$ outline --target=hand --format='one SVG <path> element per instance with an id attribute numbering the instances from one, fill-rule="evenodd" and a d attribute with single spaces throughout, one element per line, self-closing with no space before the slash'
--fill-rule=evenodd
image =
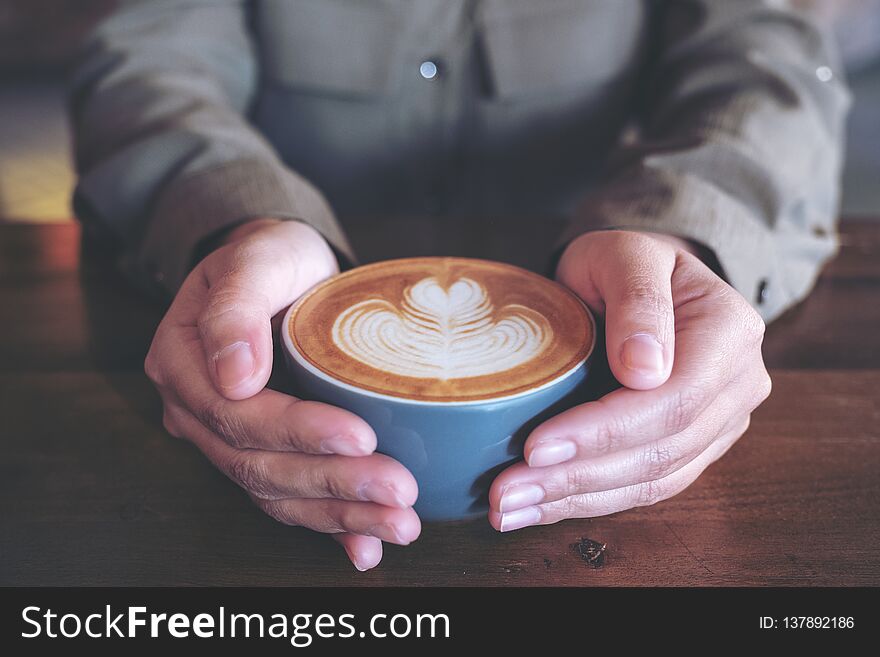
<path id="1" fill-rule="evenodd" d="M 174 436 L 189 439 L 221 471 L 245 489 L 259 508 L 282 522 L 334 534 L 359 570 L 375 567 L 382 558 L 382 540 L 406 545 L 420 534 L 420 520 L 411 507 L 417 497 L 417 485 L 411 474 L 397 461 L 374 452 L 377 438 L 368 424 L 352 413 L 326 404 L 300 400 L 265 387 L 272 368 L 273 348 L 271 320 L 308 288 L 338 271 L 334 255 L 319 233 L 303 223 L 259 219 L 229 233 L 225 244 L 206 257 L 188 276 L 158 328 L 145 363 L 145 371 L 157 387 L 164 403 L 164 427 Z"/>
<path id="2" fill-rule="evenodd" d="M 691 253 L 686 242 L 647 233 L 603 231 L 585 234 L 569 244 L 558 265 L 557 278 L 580 296 L 598 317 L 604 316 L 608 359 L 612 371 L 623 387 L 596 401 L 574 407 L 544 422 L 532 432 L 524 444 L 524 461 L 510 466 L 494 480 L 490 493 L 490 524 L 502 532 L 530 525 L 554 523 L 562 519 L 599 516 L 661 501 L 681 492 L 746 431 L 751 413 L 770 393 L 771 384 L 761 356 L 764 322 L 745 300 Z"/>

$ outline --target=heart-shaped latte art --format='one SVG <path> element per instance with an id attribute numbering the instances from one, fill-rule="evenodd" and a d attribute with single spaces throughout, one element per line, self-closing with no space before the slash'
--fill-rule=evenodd
<path id="1" fill-rule="evenodd" d="M 428 277 L 407 288 L 399 307 L 383 299 L 375 298 L 356 303 L 339 314 L 332 327 L 332 338 L 337 347 L 348 356 L 376 369 L 407 377 L 439 379 L 458 379 L 500 373 L 530 361 L 544 351 L 552 339 L 552 329 L 546 318 L 534 310 L 518 304 L 509 304 L 496 311 L 485 288 L 470 278 L 460 278 L 445 289 L 435 277 Z"/>

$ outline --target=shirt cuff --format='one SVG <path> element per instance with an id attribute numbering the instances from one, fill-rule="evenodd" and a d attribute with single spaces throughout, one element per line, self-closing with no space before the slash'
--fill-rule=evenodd
<path id="1" fill-rule="evenodd" d="M 147 274 L 156 286 L 173 295 L 183 282 L 193 265 L 199 243 L 211 235 L 252 218 L 268 217 L 303 221 L 320 232 L 337 255 L 344 259 L 343 264 L 357 262 L 353 251 L 324 196 L 311 184 L 279 163 L 260 160 L 238 160 L 172 181 L 162 192 L 156 203 L 139 251 L 127 265 Z"/>
<path id="2" fill-rule="evenodd" d="M 788 289 L 784 270 L 776 251 L 773 232 L 744 205 L 704 180 L 684 173 L 655 170 L 644 167 L 613 181 L 588 198 L 560 236 L 560 247 L 582 234 L 596 230 L 620 229 L 663 233 L 691 240 L 711 250 L 721 268 L 720 275 L 749 301 L 767 322 L 773 319 L 807 292 Z"/>

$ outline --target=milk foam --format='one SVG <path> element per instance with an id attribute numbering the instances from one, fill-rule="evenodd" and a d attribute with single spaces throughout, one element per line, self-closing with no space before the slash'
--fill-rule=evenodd
<path id="1" fill-rule="evenodd" d="M 523 364 L 539 356 L 551 343 L 553 335 L 549 321 L 535 310 L 516 304 L 507 304 L 499 310 L 495 309 L 485 288 L 470 278 L 461 277 L 445 290 L 435 277 L 427 277 L 406 289 L 400 307 L 378 297 L 356 303 L 339 314 L 332 327 L 332 338 L 337 347 L 348 356 L 376 369 L 402 376 L 446 380 L 497 374 Z"/>

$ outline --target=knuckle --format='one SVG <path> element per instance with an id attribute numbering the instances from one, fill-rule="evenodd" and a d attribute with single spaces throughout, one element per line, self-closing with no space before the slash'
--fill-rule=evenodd
<path id="1" fill-rule="evenodd" d="M 234 298 L 234 293 L 228 290 L 214 292 L 197 319 L 197 326 L 201 336 L 205 336 L 210 334 L 214 327 L 217 321 L 225 315 L 236 311 L 236 306 Z"/>
<path id="2" fill-rule="evenodd" d="M 352 504 L 341 505 L 332 513 L 326 510 L 323 511 L 322 526 L 345 531 L 352 531 L 358 534 L 358 529 L 363 526 L 363 522 L 360 520 L 358 511 Z"/>
<path id="3" fill-rule="evenodd" d="M 567 469 L 565 475 L 565 490 L 563 492 L 568 495 L 576 494 L 582 492 L 591 478 L 586 463 L 582 462 L 571 464 Z"/>
<path id="4" fill-rule="evenodd" d="M 650 480 L 657 480 L 667 475 L 674 470 L 677 460 L 668 445 L 656 442 L 647 447 L 642 453 L 641 458 L 642 462 L 641 467 L 644 473 L 644 476 Z"/>
<path id="5" fill-rule="evenodd" d="M 589 422 L 582 426 L 580 431 L 579 440 L 596 454 L 603 455 L 614 451 L 618 448 L 619 438 L 628 434 L 628 421 L 626 416 L 616 413 L 607 404 L 607 400 L 600 399 L 589 403 L 601 419 L 596 422 Z"/>
<path id="6" fill-rule="evenodd" d="M 603 422 L 596 427 L 592 442 L 594 451 L 599 454 L 607 454 L 613 452 L 616 446 L 616 441 L 615 437 L 618 433 L 608 424 Z"/>
<path id="7" fill-rule="evenodd" d="M 228 402 L 221 398 L 213 398 L 206 402 L 198 409 L 197 416 L 201 423 L 231 446 L 238 448 L 249 447 L 245 426 L 239 417 L 230 411 Z"/>
<path id="8" fill-rule="evenodd" d="M 766 369 L 762 369 L 762 373 L 757 387 L 758 403 L 762 402 L 768 398 L 772 392 L 773 385 L 772 384 L 772 379 Z"/>
<path id="9" fill-rule="evenodd" d="M 231 278 L 247 272 L 254 260 L 263 259 L 272 256 L 273 244 L 272 240 L 266 238 L 257 233 L 250 235 L 247 239 L 234 243 L 230 251 L 227 269 L 225 276 Z"/>
<path id="10" fill-rule="evenodd" d="M 324 467 L 311 468 L 300 473 L 305 476 L 307 483 L 305 487 L 312 494 L 322 497 L 328 496 L 331 498 L 344 499 L 349 496 L 345 494 L 344 485 Z"/>
<path id="11" fill-rule="evenodd" d="M 678 390 L 669 400 L 666 412 L 666 424 L 665 429 L 667 434 L 678 433 L 688 427 L 693 421 L 701 409 L 703 401 L 703 394 L 698 390 L 689 387 Z"/>
<path id="12" fill-rule="evenodd" d="M 647 481 L 640 484 L 635 487 L 635 495 L 634 506 L 650 506 L 664 499 L 663 494 L 663 485 L 658 481 Z"/>
<path id="13" fill-rule="evenodd" d="M 719 282 L 718 286 L 714 286 L 706 292 L 708 296 L 714 303 L 715 315 L 723 326 L 728 327 L 734 335 L 738 332 L 750 338 L 762 339 L 765 327 L 762 317 L 740 293 L 728 284 Z"/>
<path id="14" fill-rule="evenodd" d="M 212 292 L 216 288 L 222 288 L 227 282 L 234 282 L 238 277 L 246 276 L 255 258 L 262 254 L 266 250 L 260 247 L 261 240 L 257 237 L 258 231 L 242 240 L 237 240 L 230 244 L 227 244 L 215 251 L 203 262 L 211 265 L 208 275 Z M 211 260 L 213 255 L 217 259 Z"/>
<path id="15" fill-rule="evenodd" d="M 770 395 L 772 391 L 772 381 L 770 376 L 766 369 L 762 365 L 757 374 L 748 378 L 751 382 L 748 389 L 743 396 L 743 404 L 746 408 L 744 410 L 751 411 L 761 405 Z"/>
<path id="16" fill-rule="evenodd" d="M 259 507 L 268 515 L 279 522 L 291 526 L 302 526 L 302 520 L 293 510 L 290 505 L 278 500 L 259 500 Z"/>
<path id="17" fill-rule="evenodd" d="M 318 402 L 304 401 L 296 397 L 289 396 L 286 404 L 280 412 L 280 419 L 281 437 L 287 446 L 298 451 L 312 452 L 316 451 L 320 453 L 321 449 L 314 440 L 309 439 L 307 431 L 303 432 L 303 426 L 307 426 L 308 418 L 312 410 Z"/>
<path id="18" fill-rule="evenodd" d="M 628 283 L 623 295 L 622 301 L 625 306 L 638 308 L 640 312 L 646 312 L 658 315 L 663 315 L 668 311 L 666 302 L 662 294 L 658 290 L 654 280 L 647 276 L 635 276 Z"/>
<path id="19" fill-rule="evenodd" d="M 330 504 L 322 504 L 317 506 L 316 511 L 315 525 L 323 531 L 330 532 L 344 531 L 359 534 L 364 534 L 364 516 L 354 504 L 341 504 L 326 500 Z"/>
<path id="20" fill-rule="evenodd" d="M 554 522 L 558 519 L 576 518 L 582 516 L 583 506 L 579 497 L 573 495 L 564 498 L 550 509 L 546 507 L 538 507 L 540 514 L 540 520 L 538 524 L 546 524 Z"/>
<path id="21" fill-rule="evenodd" d="M 763 342 L 766 329 L 766 324 L 760 314 L 746 303 L 746 309 L 743 315 L 743 329 L 746 339 L 750 345 L 760 346 Z"/>
<path id="22" fill-rule="evenodd" d="M 342 499 L 346 499 L 351 496 L 347 491 L 345 485 L 335 477 L 323 472 L 321 476 L 321 483 L 324 489 L 331 498 Z"/>
<path id="23" fill-rule="evenodd" d="M 151 349 L 148 353 L 144 361 L 144 371 L 146 376 L 154 385 L 159 386 L 163 384 L 163 377 L 161 368 L 155 355 L 153 350 Z"/>
<path id="24" fill-rule="evenodd" d="M 228 464 L 228 471 L 230 478 L 243 488 L 249 491 L 257 497 L 266 500 L 271 499 L 272 487 L 269 482 L 268 474 L 265 459 L 256 453 L 244 452 L 235 455 Z"/>
<path id="25" fill-rule="evenodd" d="M 182 431 L 179 423 L 178 414 L 174 409 L 166 405 L 163 410 L 163 427 L 165 431 L 175 438 L 182 438 Z"/>
<path id="26" fill-rule="evenodd" d="M 596 232 L 597 236 L 601 238 L 600 244 L 612 252 L 619 252 L 625 249 L 637 251 L 639 253 L 648 253 L 656 244 L 654 236 L 643 232 L 624 229 L 611 229 Z"/>
<path id="27" fill-rule="evenodd" d="M 197 325 L 201 336 L 210 335 L 218 322 L 231 315 L 235 317 L 236 323 L 249 322 L 256 324 L 269 320 L 256 309 L 269 307 L 268 298 L 262 293 L 258 292 L 234 279 L 231 274 L 226 274 L 213 288 L 204 308 L 197 319 Z"/>

